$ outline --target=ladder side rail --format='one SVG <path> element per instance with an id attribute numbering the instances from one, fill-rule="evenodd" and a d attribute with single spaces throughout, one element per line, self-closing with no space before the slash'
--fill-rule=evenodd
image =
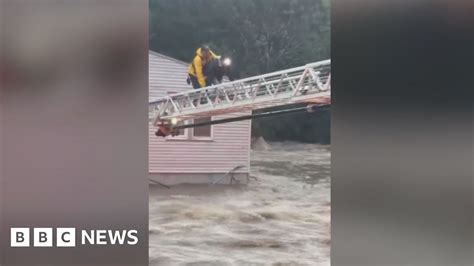
<path id="1" fill-rule="evenodd" d="M 294 85 L 293 80 L 298 80 L 302 82 L 299 87 L 307 82 L 306 79 L 301 79 L 302 77 L 306 78 L 306 76 L 299 75 L 288 77 L 283 80 L 283 78 L 271 80 L 262 84 L 267 85 L 264 89 L 265 91 L 261 90 L 259 91 L 257 86 L 257 88 L 252 89 L 252 84 L 239 84 L 240 88 L 235 89 L 232 93 L 229 89 L 225 84 L 213 91 L 205 94 L 206 99 L 209 96 L 214 97 L 214 96 L 234 94 L 245 93 L 248 99 L 248 91 L 253 91 L 253 96 L 254 96 L 260 92 L 259 96 L 268 92 L 268 85 L 278 83 L 277 89 L 284 82 L 293 90 L 295 89 Z M 186 102 L 191 103 L 193 98 L 198 99 L 202 97 L 202 95 L 199 95 L 193 92 L 189 93 L 189 94 L 178 97 L 171 98 L 167 99 L 160 104 L 155 105 L 159 109 L 170 107 L 169 102 L 174 103 L 178 102 L 183 109 L 187 107 L 184 107 L 182 102 Z M 312 74 L 311 76 L 318 81 L 318 76 L 321 82 L 323 82 L 321 78 L 326 79 L 316 74 Z M 175 103 L 173 107 L 178 107 Z M 276 92 L 274 90 L 271 95 L 272 95 Z M 314 70 L 309 69 L 310 72 Z M 191 104 L 187 105 L 191 107 Z"/>
<path id="2" fill-rule="evenodd" d="M 293 90 L 292 96 L 298 95 L 296 94 L 299 92 L 303 85 L 306 78 L 307 72 L 308 74 L 308 69 L 307 70 L 306 68 L 300 77 L 298 82 L 296 86 L 294 92 Z"/>
<path id="3" fill-rule="evenodd" d="M 240 105 L 229 106 L 225 105 L 217 107 L 207 106 L 203 106 L 200 111 L 196 113 L 192 112 L 183 112 L 179 114 L 173 114 L 162 117 L 162 119 L 170 119 L 176 117 L 200 117 L 205 115 L 203 114 L 212 114 L 209 116 L 234 112 L 240 109 L 246 110 L 245 109 L 251 110 L 262 109 L 268 107 L 272 107 L 289 104 L 303 102 L 309 99 L 315 98 L 315 94 L 320 94 L 316 97 L 325 97 L 329 96 L 329 92 L 321 92 L 317 93 L 314 93 L 302 95 L 295 96 L 291 96 L 291 93 L 287 93 L 283 95 L 278 96 L 282 98 L 268 100 L 269 96 L 262 98 L 257 99 L 253 102 L 249 100 L 242 100 Z"/>
<path id="4" fill-rule="evenodd" d="M 284 78 L 284 74 L 281 74 L 280 77 L 280 79 L 274 93 L 274 97 L 276 97 L 276 95 L 277 95 L 279 91 L 282 86 Z"/>
<path id="5" fill-rule="evenodd" d="M 330 91 L 331 69 L 330 60 L 325 60 L 298 67 L 251 77 L 239 80 L 214 85 L 198 89 L 191 90 L 163 97 L 149 103 L 149 115 L 156 116 L 155 121 L 159 122 L 161 120 L 173 117 L 195 117 L 204 112 L 213 113 L 213 108 L 217 113 L 225 109 L 239 110 L 252 110 L 261 108 L 265 106 L 275 106 L 280 105 L 279 100 L 284 104 L 292 103 L 294 97 L 296 102 L 307 98 L 314 97 L 314 93 Z M 205 103 L 201 105 L 201 99 L 206 99 Z"/>
<path id="6" fill-rule="evenodd" d="M 266 102 L 258 105 L 258 108 L 256 109 L 255 106 L 247 105 L 239 107 L 234 107 L 226 109 L 219 109 L 211 110 L 213 109 L 207 111 L 194 114 L 185 114 L 178 116 L 163 117 L 166 119 L 170 119 L 174 117 L 178 118 L 182 120 L 186 120 L 205 117 L 217 116 L 222 115 L 226 115 L 230 113 L 242 112 L 246 112 L 254 110 L 274 107 L 286 105 L 291 104 L 302 103 L 306 101 L 311 98 L 304 96 L 300 96 L 302 97 L 297 97 L 293 98 L 291 102 L 281 101 L 271 102 Z"/>
<path id="7" fill-rule="evenodd" d="M 230 85 L 245 82 L 254 81 L 261 78 L 265 78 L 273 76 L 291 72 L 299 71 L 303 71 L 309 67 L 313 67 L 313 68 L 322 66 L 330 64 L 330 59 L 326 60 L 308 64 L 307 65 L 293 68 L 274 72 L 261 75 L 257 76 L 254 76 L 234 81 L 229 82 L 225 82 Z M 166 96 L 161 99 L 159 99 L 155 101 L 150 102 L 149 104 L 153 104 L 162 101 L 167 98 L 171 97 L 175 97 L 187 94 L 190 91 L 185 91 L 187 92 L 183 92 L 172 95 Z M 208 89 L 212 89 L 218 87 L 220 84 L 216 85 L 213 85 L 206 87 L 194 90 L 191 91 L 193 92 L 204 92 Z"/>
<path id="8" fill-rule="evenodd" d="M 157 109 L 160 109 L 168 107 L 166 104 L 170 102 L 187 101 L 191 98 L 199 99 L 203 97 L 203 93 L 200 93 L 201 91 L 204 92 L 204 97 L 207 98 L 207 95 L 210 95 L 209 91 L 213 88 L 218 94 L 220 90 L 225 90 L 229 86 L 237 86 L 241 87 L 235 90 L 237 91 L 246 87 L 246 86 L 250 87 L 253 83 L 245 84 L 242 81 L 234 84 L 224 83 L 208 87 L 198 90 L 193 90 L 184 92 L 177 94 L 166 96 L 163 98 L 154 101 L 149 104 L 157 106 Z M 274 92 L 269 93 L 269 85 L 273 87 L 274 83 L 278 81 L 281 75 L 269 81 L 262 82 L 262 79 L 258 80 L 257 84 L 259 83 L 261 88 L 262 85 L 265 86 L 266 92 L 272 95 Z M 297 79 L 301 73 L 296 73 L 292 76 L 289 76 L 286 72 L 287 77 L 286 80 L 293 79 Z"/>
<path id="9" fill-rule="evenodd" d="M 178 108 L 177 103 L 170 107 L 166 110 L 160 108 L 162 112 L 160 112 L 161 114 L 166 113 L 181 112 L 190 109 L 196 110 L 196 107 L 193 105 L 188 94 L 187 97 L 183 97 L 178 99 L 187 101 L 189 104 L 186 106 L 180 103 L 181 107 L 182 108 Z M 248 85 L 248 88 L 246 88 L 244 84 L 239 84 L 241 87 L 240 91 L 236 90 L 241 93 L 234 93 L 232 103 L 238 102 L 242 99 L 255 99 L 256 97 L 249 98 L 245 91 L 241 90 L 250 88 L 251 85 Z M 298 86 L 301 90 L 304 86 L 309 86 L 311 82 L 304 76 L 306 78 L 302 79 L 300 78 L 303 76 L 294 76 L 285 80 L 288 86 L 293 87 L 293 82 L 290 81 L 298 79 L 302 83 Z M 209 93 L 205 95 L 205 97 L 209 103 L 212 97 L 218 97 L 222 90 L 217 90 L 211 94 Z M 267 92 L 268 87 L 264 87 L 259 91 L 257 90 L 253 93 L 257 93 L 258 96 L 262 96 L 266 95 L 268 96 Z M 216 106 L 220 104 L 227 104 L 230 102 L 220 101 L 216 101 L 210 105 Z M 304 89 L 305 93 L 307 93 L 314 88 L 311 85 L 308 89 Z M 174 102 L 173 99 L 169 99 L 164 103 Z M 279 82 L 278 80 L 274 80 L 273 83 Z M 224 91 L 223 93 L 228 96 L 227 92 Z M 226 89 L 225 86 L 221 89 Z M 293 92 L 299 92 L 297 90 Z M 176 98 L 175 101 L 179 101 Z M 170 109 L 174 107 L 176 109 Z M 272 96 L 275 97 L 275 95 Z"/>

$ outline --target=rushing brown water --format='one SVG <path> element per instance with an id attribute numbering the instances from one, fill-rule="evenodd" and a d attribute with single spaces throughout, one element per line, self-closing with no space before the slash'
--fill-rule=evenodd
<path id="1" fill-rule="evenodd" d="M 258 180 L 251 179 L 249 185 L 220 186 L 198 185 L 181 185 L 168 189 L 156 186 L 150 187 L 149 208 L 149 257 L 149 265 L 330 265 L 330 153 L 327 147 L 309 144 L 287 143 L 271 143 L 272 151 L 252 151 L 251 166 L 252 175 Z"/>

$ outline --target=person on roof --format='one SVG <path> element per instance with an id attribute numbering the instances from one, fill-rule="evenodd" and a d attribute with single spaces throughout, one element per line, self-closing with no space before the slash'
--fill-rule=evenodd
<path id="1" fill-rule="evenodd" d="M 221 58 L 211 51 L 207 45 L 204 45 L 197 49 L 196 53 L 188 69 L 188 73 L 189 77 L 188 83 L 192 83 L 193 89 L 198 89 L 206 86 L 206 82 L 205 69 L 207 64 L 214 59 Z"/>

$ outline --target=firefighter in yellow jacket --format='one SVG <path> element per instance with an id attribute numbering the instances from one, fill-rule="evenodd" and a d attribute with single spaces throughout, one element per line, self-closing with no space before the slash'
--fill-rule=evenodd
<path id="1" fill-rule="evenodd" d="M 192 83 L 193 88 L 198 89 L 206 86 L 205 67 L 210 61 L 214 59 L 218 59 L 219 57 L 211 51 L 207 45 L 204 45 L 197 49 L 196 54 L 191 63 L 188 69 L 188 73 L 189 77 L 188 83 Z"/>

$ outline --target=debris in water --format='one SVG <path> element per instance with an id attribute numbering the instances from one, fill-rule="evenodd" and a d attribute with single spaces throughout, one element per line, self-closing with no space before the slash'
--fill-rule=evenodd
<path id="1" fill-rule="evenodd" d="M 259 137 L 255 139 L 254 139 L 251 144 L 251 149 L 257 151 L 269 151 L 271 150 L 271 146 L 265 141 L 263 137 Z"/>

